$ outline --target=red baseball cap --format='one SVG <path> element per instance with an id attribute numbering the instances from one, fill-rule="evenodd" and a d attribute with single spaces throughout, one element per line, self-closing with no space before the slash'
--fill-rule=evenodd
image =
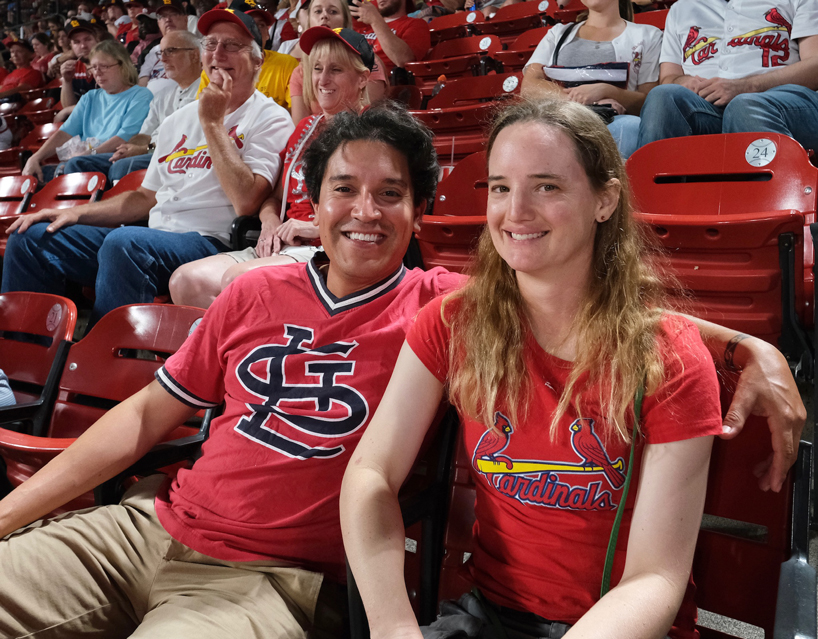
<path id="1" fill-rule="evenodd" d="M 309 29 L 303 33 L 299 41 L 299 44 L 303 52 L 308 55 L 313 47 L 318 41 L 330 38 L 336 39 L 344 43 L 347 47 L 360 56 L 365 66 L 371 71 L 375 62 L 373 49 L 364 36 L 351 29 L 344 28 L 338 29 L 333 29 L 323 26 L 317 26 Z"/>

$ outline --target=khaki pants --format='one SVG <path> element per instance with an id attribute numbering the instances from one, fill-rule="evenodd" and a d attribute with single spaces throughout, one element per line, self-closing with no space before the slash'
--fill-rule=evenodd
<path id="1" fill-rule="evenodd" d="M 171 538 L 158 521 L 154 508 L 154 496 L 164 477 L 156 476 L 140 481 L 125 496 L 121 504 L 72 513 L 23 528 L 0 541 L 0 637 L 73 638 L 106 637 L 221 639 L 228 638 L 302 638 L 312 621 L 322 581 L 322 574 L 267 562 L 230 563 L 211 558 L 194 551 Z"/>

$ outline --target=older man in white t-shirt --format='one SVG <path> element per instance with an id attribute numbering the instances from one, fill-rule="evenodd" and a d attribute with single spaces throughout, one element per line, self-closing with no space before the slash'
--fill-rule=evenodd
<path id="1" fill-rule="evenodd" d="M 160 126 L 155 151 L 141 188 L 108 200 L 66 209 L 52 209 L 28 215 L 10 227 L 11 232 L 5 255 L 2 291 L 62 292 L 67 279 L 97 289 L 91 323 L 111 310 L 126 304 L 152 301 L 156 295 L 166 292 L 171 273 L 182 264 L 227 250 L 232 220 L 237 216 L 254 214 L 269 195 L 280 170 L 280 154 L 294 128 L 289 113 L 253 88 L 261 62 L 260 35 L 253 19 L 238 12 L 221 11 L 201 20 L 199 26 L 204 35 L 202 63 L 212 81 L 198 100 L 171 114 Z M 117 226 L 149 218 L 149 227 Z"/>
<path id="2" fill-rule="evenodd" d="M 815 0 L 679 0 L 670 10 L 665 28 L 661 58 L 660 85 L 649 93 L 641 112 L 640 146 L 659 139 L 689 135 L 740 132 L 774 132 L 790 135 L 808 149 L 818 149 L 818 5 Z"/>

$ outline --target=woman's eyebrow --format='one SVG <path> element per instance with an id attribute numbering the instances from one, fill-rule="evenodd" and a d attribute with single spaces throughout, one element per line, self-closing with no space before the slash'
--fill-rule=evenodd
<path id="1" fill-rule="evenodd" d="M 555 180 L 562 179 L 562 176 L 557 175 L 553 174 L 530 174 L 526 177 L 534 179 L 546 179 Z M 486 180 L 490 182 L 494 181 L 498 181 L 506 179 L 505 176 L 490 175 Z"/>

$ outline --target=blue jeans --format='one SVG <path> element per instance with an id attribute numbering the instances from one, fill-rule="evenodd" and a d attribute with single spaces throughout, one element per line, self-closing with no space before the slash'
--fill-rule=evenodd
<path id="1" fill-rule="evenodd" d="M 818 149 L 818 95 L 815 91 L 796 85 L 784 85 L 759 93 L 750 93 L 738 95 L 723 108 L 715 106 L 685 87 L 674 84 L 660 85 L 649 92 L 641 112 L 641 123 L 639 137 L 639 147 L 656 140 L 691 135 L 743 132 L 772 132 L 790 136 L 807 149 Z"/>
<path id="2" fill-rule="evenodd" d="M 52 234 L 46 231 L 47 222 L 33 225 L 23 234 L 15 233 L 9 236 L 4 261 L 1 292 L 24 291 L 63 294 L 66 281 L 76 282 L 83 286 L 95 286 L 96 297 L 91 318 L 91 326 L 108 312 L 122 305 L 152 302 L 156 295 L 167 293 L 170 276 L 177 267 L 189 262 L 218 253 L 228 248 L 219 241 L 194 232 L 176 233 L 135 226 L 127 226 L 114 229 L 83 225 L 65 227 Z"/>
<path id="3" fill-rule="evenodd" d="M 623 159 L 627 160 L 630 156 L 638 147 L 638 142 L 640 123 L 640 117 L 632 115 L 616 115 L 611 123 L 607 125 L 615 141 Z"/>
<path id="4" fill-rule="evenodd" d="M 101 172 L 107 176 L 109 186 L 113 184 L 129 173 L 135 171 L 148 168 L 153 154 L 147 154 L 124 158 L 113 163 L 110 160 L 113 153 L 82 156 L 73 158 L 66 163 L 64 173 L 87 172 Z"/>

